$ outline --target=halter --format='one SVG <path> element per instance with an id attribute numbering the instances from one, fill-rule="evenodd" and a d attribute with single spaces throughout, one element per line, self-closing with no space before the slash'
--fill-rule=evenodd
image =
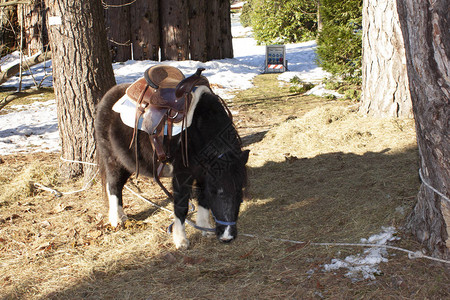
<path id="1" fill-rule="evenodd" d="M 230 222 L 222 221 L 217 219 L 213 213 L 211 209 L 211 213 L 216 223 L 220 225 L 227 226 L 231 226 L 236 225 L 236 221 Z"/>

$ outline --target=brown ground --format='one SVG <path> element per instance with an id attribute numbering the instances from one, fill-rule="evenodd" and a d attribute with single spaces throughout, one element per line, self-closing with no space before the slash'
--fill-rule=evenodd
<path id="1" fill-rule="evenodd" d="M 325 273 L 323 266 L 333 259 L 363 252 L 361 248 L 325 247 L 266 240 L 265 236 L 316 242 L 355 242 L 381 231 L 381 226 L 396 226 L 400 239 L 394 245 L 416 251 L 421 248 L 408 234 L 402 231 L 407 216 L 414 204 L 419 184 L 417 172 L 417 153 L 412 120 L 378 120 L 357 116 L 355 103 L 289 94 L 287 88 L 279 88 L 272 74 L 255 78 L 256 88 L 239 93 L 230 106 L 236 113 L 235 122 L 251 155 L 249 163 L 250 186 L 240 214 L 239 229 L 241 233 L 256 234 L 258 238 L 242 236 L 229 245 L 220 244 L 214 239 L 205 238 L 196 230 L 187 228 L 191 246 L 187 251 L 176 251 L 165 229 L 170 223 L 171 216 L 125 192 L 125 211 L 133 220 L 116 231 L 105 225 L 107 210 L 101 198 L 101 188 L 98 182 L 86 191 L 59 197 L 33 187 L 35 182 L 66 192 L 81 189 L 82 181 L 63 182 L 58 175 L 59 153 L 1 156 L 0 168 L 0 299 L 338 299 L 444 299 L 450 297 L 450 273 L 448 267 L 423 259 L 410 260 L 404 253 L 389 250 L 389 262 L 380 264 L 381 273 L 373 280 L 353 280 L 345 276 L 346 270 Z M 163 206 L 171 207 L 161 191 L 149 180 L 132 181 L 130 187 Z"/>

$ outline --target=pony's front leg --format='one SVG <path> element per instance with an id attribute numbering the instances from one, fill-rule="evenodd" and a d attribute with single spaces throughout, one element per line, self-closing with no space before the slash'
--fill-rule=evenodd
<path id="1" fill-rule="evenodd" d="M 211 225 L 210 220 L 210 213 L 209 209 L 204 207 L 200 204 L 199 203 L 196 220 L 196 225 L 200 227 L 210 229 L 215 228 Z M 205 236 L 212 237 L 216 234 L 212 231 L 202 231 L 202 235 Z"/>
<path id="2" fill-rule="evenodd" d="M 204 191 L 202 186 L 198 183 L 197 184 L 197 188 L 199 189 L 198 200 L 198 209 L 196 219 L 196 225 L 200 227 L 210 229 L 215 228 L 211 225 L 210 220 L 210 211 L 208 207 L 207 200 L 205 197 Z M 205 236 L 209 236 L 211 237 L 216 235 L 213 231 L 202 231 L 202 235 Z"/>
<path id="3" fill-rule="evenodd" d="M 188 174 L 178 174 L 173 176 L 174 203 L 174 211 L 175 213 L 173 229 L 173 240 L 175 245 L 177 249 L 187 249 L 189 246 L 189 241 L 187 238 L 185 230 L 185 220 L 187 215 L 188 209 L 188 204 L 192 189 L 192 185 L 193 181 L 192 177 Z"/>

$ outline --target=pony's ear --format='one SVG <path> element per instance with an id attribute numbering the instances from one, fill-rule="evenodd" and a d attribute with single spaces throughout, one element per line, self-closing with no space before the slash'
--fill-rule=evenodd
<path id="1" fill-rule="evenodd" d="M 246 150 L 242 152 L 241 155 L 241 160 L 245 165 L 248 161 L 250 150 Z"/>

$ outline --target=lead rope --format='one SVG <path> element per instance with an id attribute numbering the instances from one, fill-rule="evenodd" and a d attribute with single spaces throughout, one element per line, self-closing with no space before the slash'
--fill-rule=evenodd
<path id="1" fill-rule="evenodd" d="M 412 251 L 402 248 L 393 246 L 385 245 L 370 244 L 350 243 L 326 243 L 308 242 L 286 239 L 269 237 L 269 236 L 260 237 L 256 235 L 252 234 L 241 233 L 241 235 L 251 238 L 258 238 L 277 241 L 286 242 L 296 244 L 319 246 L 333 246 L 356 247 L 363 247 L 382 248 L 395 250 L 407 253 L 409 259 L 424 258 L 430 260 L 447 264 L 450 264 L 450 260 L 446 260 L 432 257 L 424 254 L 420 251 Z M 173 211 L 159 205 L 140 195 L 134 191 L 126 185 L 124 187 L 129 191 L 140 199 L 145 201 L 158 208 L 169 213 L 173 214 Z M 184 221 L 189 225 L 197 229 L 202 231 L 211 232 L 216 231 L 212 228 L 205 228 L 198 226 L 191 221 L 187 219 Z M 57 194 L 63 194 L 55 190 L 35 183 L 35 187 L 47 191 Z M 74 163 L 81 163 L 93 165 L 91 163 L 61 159 L 67 162 Z"/>
<path id="2" fill-rule="evenodd" d="M 331 246 L 351 247 L 374 248 L 381 248 L 395 250 L 403 252 L 408 254 L 409 259 L 423 258 L 434 261 L 443 263 L 450 264 L 450 260 L 446 260 L 432 257 L 424 254 L 420 251 L 413 251 L 409 250 L 399 247 L 387 245 L 370 244 L 356 243 L 326 243 L 298 241 L 289 239 L 278 238 L 267 236 L 260 236 L 253 234 L 241 233 L 240 235 L 251 238 L 277 241 L 303 245 L 322 246 L 330 247 Z M 129 187 L 125 186 L 126 189 L 139 198 L 169 213 L 173 214 L 173 211 L 158 205 L 146 198 L 133 191 Z M 212 228 L 207 228 L 201 227 L 186 218 L 185 222 L 196 229 L 203 231 L 209 232 L 213 232 L 216 230 Z M 170 233 L 173 226 L 173 222 L 168 228 L 168 232 Z M 227 226 L 228 224 L 222 224 Z"/>

